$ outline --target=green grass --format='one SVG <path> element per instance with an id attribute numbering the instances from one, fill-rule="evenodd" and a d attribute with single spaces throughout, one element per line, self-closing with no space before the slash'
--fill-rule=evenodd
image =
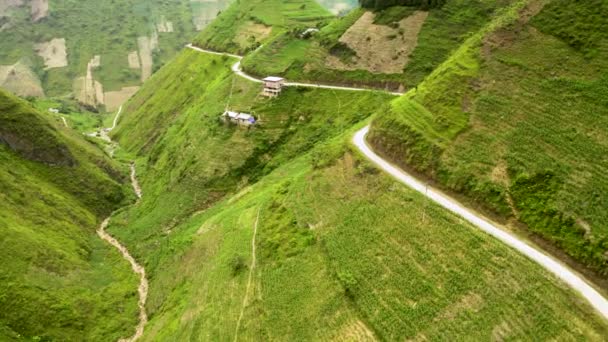
<path id="1" fill-rule="evenodd" d="M 288 32 L 266 44 L 263 48 L 247 56 L 243 61 L 243 66 L 246 71 L 256 75 L 278 74 L 293 80 L 353 85 L 365 87 L 399 89 L 401 85 L 406 89 L 413 88 L 442 63 L 468 38 L 514 1 L 510 0 L 493 1 L 479 0 L 475 1 L 453 0 L 438 9 L 431 9 L 418 37 L 418 43 L 402 73 L 394 74 L 375 74 L 365 70 L 344 71 L 328 68 L 325 60 L 344 32 L 364 13 L 363 9 L 354 10 L 344 17 L 335 19 L 322 28 L 320 33 L 309 39 L 301 39 L 296 35 Z M 408 7 L 393 7 L 376 13 L 376 24 L 390 25 L 412 13 L 416 9 Z"/>
<path id="2" fill-rule="evenodd" d="M 256 48 L 267 40 L 295 27 L 313 27 L 318 23 L 332 17 L 330 13 L 314 0 L 244 0 L 234 3 L 226 10 L 194 40 L 195 45 L 219 51 L 243 54 Z M 259 39 L 250 39 L 243 43 L 238 42 L 239 36 L 245 34 L 246 25 L 259 24 L 272 28 L 272 32 L 266 37 Z"/>
<path id="3" fill-rule="evenodd" d="M 3 309 L 0 313 L 0 335 L 10 341 L 17 338 L 47 340 L 115 340 L 130 333 L 137 320 L 137 279 L 119 253 L 96 237 L 95 230 L 101 218 L 126 202 L 126 190 L 120 168 L 74 132 L 57 123 L 48 113 L 38 112 L 27 103 L 0 91 L 0 208 L 0 227 L 2 256 L 0 260 L 0 305 Z"/>
<path id="4" fill-rule="evenodd" d="M 600 340 L 607 332 L 606 322 L 596 316 L 582 300 L 538 266 L 382 174 L 350 150 L 347 140 L 369 113 L 388 104 L 391 98 L 379 93 L 287 89 L 274 101 L 258 97 L 260 86 L 234 77 L 229 69 L 234 59 L 185 51 L 163 69 L 128 104 L 115 136 L 129 154 L 137 159 L 144 196 L 140 205 L 120 211 L 109 228 L 145 266 L 151 283 L 147 308 L 150 318 L 143 340 L 233 340 L 245 293 L 250 270 L 254 279 L 238 334 L 241 340 L 323 340 L 374 337 L 393 341 L 417 337 L 455 339 L 467 336 L 480 340 L 498 337 L 528 340 L 567 339 Z M 217 120 L 227 101 L 234 110 L 254 112 L 262 121 L 258 128 L 246 130 L 224 125 Z M 251 238 L 258 213 L 257 266 L 251 270 Z"/>
<path id="5" fill-rule="evenodd" d="M 69 127 L 81 133 L 90 133 L 96 131 L 101 127 L 110 127 L 112 124 L 112 120 L 115 114 L 95 113 L 91 112 L 77 104 L 74 100 L 63 98 L 33 98 L 29 99 L 33 106 L 40 111 L 45 113 L 49 112 L 49 109 L 58 109 L 59 113 L 51 115 L 56 119 L 55 121 L 60 125 L 64 125 L 61 117 L 64 117 L 68 123 Z"/>
<path id="6" fill-rule="evenodd" d="M 394 102 L 390 112 L 377 118 L 374 124 L 371 140 L 390 157 L 430 176 L 449 189 L 464 194 L 482 206 L 506 218 L 512 217 L 525 224 L 531 232 L 548 240 L 578 261 L 605 276 L 608 268 L 604 255 L 608 238 L 606 208 L 606 161 L 599 157 L 606 148 L 606 94 L 606 41 L 594 38 L 599 35 L 584 24 L 590 19 L 583 14 L 589 4 L 567 3 L 573 8 L 566 19 L 558 1 L 549 5 L 520 30 L 508 27 L 497 33 L 495 37 L 510 37 L 506 44 L 482 53 L 479 44 L 473 45 L 466 55 L 458 54 L 419 87 L 419 91 Z M 577 41 L 595 42 L 592 54 L 588 43 L 576 48 L 565 36 L 564 32 L 575 30 Z"/>

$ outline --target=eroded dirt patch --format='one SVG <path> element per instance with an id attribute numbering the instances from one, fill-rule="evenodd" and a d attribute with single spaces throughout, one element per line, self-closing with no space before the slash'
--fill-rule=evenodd
<path id="1" fill-rule="evenodd" d="M 43 58 L 45 65 L 45 69 L 57 68 L 64 67 L 68 66 L 66 43 L 65 38 L 55 38 L 51 40 L 52 41 L 36 44 L 35 47 L 36 51 L 39 56 Z"/>
<path id="2" fill-rule="evenodd" d="M 140 63 L 139 55 L 137 51 L 133 51 L 128 54 L 128 63 L 130 68 L 133 69 L 140 69 L 141 66 Z"/>
<path id="3" fill-rule="evenodd" d="M 23 5 L 24 4 L 24 0 L 0 0 L 0 16 L 8 15 L 8 11 L 12 8 L 19 7 Z"/>
<path id="4" fill-rule="evenodd" d="M 124 87 L 118 91 L 112 91 L 104 93 L 104 99 L 107 112 L 112 112 L 117 110 L 123 104 L 132 96 L 138 91 L 140 87 L 136 86 L 130 87 Z"/>
<path id="5" fill-rule="evenodd" d="M 49 13 L 49 5 L 48 0 L 31 0 L 31 18 L 33 22 L 36 22 L 41 20 L 42 19 L 47 17 Z"/>
<path id="6" fill-rule="evenodd" d="M 143 36 L 138 38 L 138 42 L 139 54 L 141 70 L 141 81 L 143 82 L 149 78 L 152 74 L 153 60 L 152 52 L 158 47 L 158 37 L 156 33 L 155 33 L 150 37 Z"/>
<path id="7" fill-rule="evenodd" d="M 79 77 L 74 80 L 73 88 L 75 97 L 80 103 L 94 107 L 105 104 L 104 98 L 103 85 L 94 79 L 93 70 L 101 65 L 101 60 L 100 56 L 94 56 L 88 64 L 86 75 L 85 77 Z"/>
<path id="8" fill-rule="evenodd" d="M 375 13 L 367 12 L 340 37 L 339 41 L 357 54 L 347 61 L 333 55 L 328 56 L 326 61 L 329 67 L 340 70 L 355 70 L 360 69 L 367 70 L 373 73 L 402 73 L 409 60 L 410 55 L 416 47 L 419 33 L 428 15 L 426 11 L 417 11 L 400 21 L 397 28 L 374 24 Z"/>
<path id="9" fill-rule="evenodd" d="M 40 81 L 37 75 L 25 64 L 21 62 L 17 62 L 16 64 L 7 66 L 0 66 L 0 86 L 19 96 L 31 96 L 42 97 L 45 95 Z"/>

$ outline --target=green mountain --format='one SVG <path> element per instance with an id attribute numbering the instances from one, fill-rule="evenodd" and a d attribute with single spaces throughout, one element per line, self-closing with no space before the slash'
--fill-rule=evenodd
<path id="1" fill-rule="evenodd" d="M 137 282 L 128 265 L 119 254 L 103 243 L 94 232 L 101 219 L 127 201 L 122 170 L 95 147 L 70 130 L 61 128 L 45 115 L 36 111 L 28 104 L 0 90 L 0 228 L 2 256 L 0 262 L 0 340 L 37 337 L 41 340 L 101 340 L 116 339 L 131 330 L 136 321 L 136 299 L 134 295 Z"/>
<path id="2" fill-rule="evenodd" d="M 222 10 L 229 4 L 228 0 L 199 1 L 181 0 L 164 1 L 152 0 L 102 1 L 90 0 L 2 0 L 0 4 L 0 86 L 23 96 L 73 96 L 83 103 L 93 107 L 105 107 L 110 111 L 114 110 L 131 95 L 141 83 L 163 64 L 169 60 Z"/>
<path id="3" fill-rule="evenodd" d="M 527 340 L 604 340 L 608 333 L 608 321 L 574 290 L 543 267 L 379 170 L 351 143 L 354 132 L 371 123 L 369 144 L 386 158 L 500 222 L 512 232 L 588 275 L 600 293 L 606 292 L 602 258 L 606 251 L 601 228 L 606 224 L 603 187 L 605 138 L 605 26 L 602 2 L 568 2 L 560 0 L 443 1 L 413 1 L 386 8 L 377 0 L 378 10 L 360 9 L 335 17 L 337 1 L 330 12 L 312 0 L 236 0 L 187 47 L 151 76 L 125 105 L 111 138 L 119 143 L 118 161 L 134 160 L 144 196 L 132 207 L 124 189 L 126 166 L 111 160 L 68 128 L 57 125 L 9 95 L 10 103 L 40 120 L 45 125 L 0 122 L 0 146 L 17 166 L 2 168 L 4 193 L 15 197 L 0 213 L 8 228 L 34 216 L 59 230 L 74 227 L 59 222 L 54 213 L 80 213 L 89 220 L 81 235 L 62 235 L 64 249 L 85 236 L 107 254 L 80 253 L 81 269 L 71 268 L 80 285 L 57 287 L 65 297 L 47 299 L 51 309 L 62 308 L 51 325 L 28 309 L 3 310 L 0 319 L 0 338 L 17 339 L 17 334 L 51 340 L 80 339 L 66 322 L 82 322 L 87 340 L 114 340 L 132 335 L 137 322 L 136 280 L 125 261 L 91 234 L 100 220 L 115 209 L 108 230 L 144 268 L 149 285 L 145 307 L 148 319 L 140 341 L 262 341 Z M 70 264 L 59 264 L 51 280 L 24 276 L 36 259 L 24 254 L 18 263 L 1 260 L 15 280 L 6 283 L 39 288 L 73 280 L 65 274 Z M 262 85 L 234 71 L 239 60 L 245 73 L 255 76 L 282 75 L 290 81 L 363 87 L 357 90 L 287 85 L 274 99 L 262 95 Z M 254 115 L 255 126 L 235 126 L 222 115 L 227 111 Z M 13 255 L 44 250 L 30 236 Z M 47 189 L 66 201 L 40 200 L 33 186 Z M 19 167 L 30 182 L 16 183 L 8 176 Z M 31 199 L 19 202 L 20 187 L 29 191 Z M 243 54 L 243 60 L 216 52 Z M 99 296 L 77 297 L 85 292 Z"/>
<path id="4" fill-rule="evenodd" d="M 371 139 L 374 145 L 397 163 L 404 164 L 433 179 L 447 189 L 465 196 L 474 202 L 515 225 L 523 224 L 530 233 L 550 242 L 575 260 L 606 276 L 608 270 L 607 247 L 608 239 L 607 223 L 608 179 L 604 171 L 608 168 L 608 161 L 602 156 L 607 147 L 608 108 L 605 95 L 608 90 L 608 51 L 607 20 L 599 14 L 608 10 L 603 1 L 578 2 L 550 1 L 544 6 L 542 1 L 521 14 L 519 19 L 506 28 L 473 37 L 414 91 L 394 102 L 390 109 L 374 120 Z"/>
<path id="5" fill-rule="evenodd" d="M 541 268 L 457 218 L 446 213 L 420 195 L 384 176 L 353 149 L 349 142 L 354 130 L 375 114 L 376 121 L 403 99 L 380 92 L 357 92 L 287 87 L 278 98 L 269 100 L 260 96 L 260 85 L 237 76 L 230 70 L 236 59 L 187 49 L 155 75 L 126 106 L 124 115 L 114 136 L 128 152 L 136 157 L 145 195 L 141 205 L 120 213 L 109 229 L 145 264 L 151 281 L 147 308 L 150 319 L 142 340 L 354 340 L 455 339 L 468 335 L 473 339 L 508 338 L 529 340 L 560 339 L 600 339 L 606 335 L 606 322 L 597 316 L 567 288 Z M 264 11 L 256 1 L 242 1 L 226 11 L 196 39 L 199 46 L 233 52 L 249 51 L 260 43 L 264 47 L 247 55 L 244 62 L 273 45 L 274 39 L 289 39 L 300 44 L 279 21 L 267 38 L 253 41 L 243 50 L 234 45 L 239 34 L 228 30 L 244 24 L 239 18 L 258 18 Z M 487 21 L 471 37 L 482 37 L 496 29 L 512 30 L 511 22 L 533 8 L 522 2 L 504 2 L 502 11 L 489 12 Z M 222 122 L 219 115 L 226 109 L 254 114 L 260 120 L 254 129 L 241 129 Z M 324 33 L 328 26 L 343 25 L 348 18 L 314 21 Z M 439 68 L 450 66 L 453 58 L 459 58 L 458 51 Z M 280 50 L 274 50 L 277 64 L 281 57 Z M 226 40 L 213 40 L 222 33 Z M 463 37 L 464 48 L 471 43 Z"/>

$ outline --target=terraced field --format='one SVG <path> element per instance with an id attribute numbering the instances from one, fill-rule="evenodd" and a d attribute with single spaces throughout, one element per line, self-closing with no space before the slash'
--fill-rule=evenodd
<path id="1" fill-rule="evenodd" d="M 604 209 L 608 204 L 606 194 L 608 162 L 603 156 L 607 147 L 606 94 L 606 48 L 603 40 L 593 40 L 597 45 L 582 49 L 560 38 L 569 21 L 585 21 L 583 13 L 595 11 L 593 4 L 571 4 L 563 10 L 564 2 L 553 1 L 527 24 L 520 23 L 486 37 L 480 49 L 473 53 L 464 72 L 462 67 L 443 70 L 445 74 L 421 85 L 419 92 L 394 103 L 389 114 L 381 116 L 375 122 L 371 139 L 392 158 L 429 175 L 449 189 L 465 193 L 472 199 L 504 217 L 513 218 L 529 227 L 530 231 L 552 242 L 577 260 L 604 274 L 608 268 L 605 259 L 608 217 Z M 580 30 L 576 41 L 584 41 L 595 32 Z M 599 22 L 592 27 L 602 27 Z"/>
<path id="2" fill-rule="evenodd" d="M 303 32 L 307 27 L 302 25 L 294 25 L 291 30 L 265 44 L 263 48 L 251 54 L 244 59 L 243 64 L 245 71 L 258 76 L 274 74 L 280 75 L 292 80 L 364 86 L 395 90 L 413 88 L 438 66 L 470 35 L 479 29 L 504 8 L 515 2 L 511 0 L 489 1 L 475 1 L 451 0 L 442 7 L 429 10 L 420 28 L 406 23 L 410 22 L 420 24 L 420 13 L 416 14 L 417 7 L 393 7 L 375 14 L 373 25 L 366 25 L 367 28 L 346 34 L 364 14 L 365 10 L 356 10 L 341 18 L 332 20 L 317 33 L 311 37 L 300 37 L 299 33 Z M 397 65 L 397 69 L 380 70 L 373 66 L 382 61 L 389 61 L 383 64 L 393 64 L 395 60 L 408 61 Z M 366 52 L 364 47 L 377 45 L 375 58 L 370 51 Z M 360 61 L 369 57 L 368 66 Z"/>
<path id="3" fill-rule="evenodd" d="M 186 50 L 172 63 L 163 69 L 129 104 L 116 134 L 123 146 L 131 146 L 127 152 L 138 156 L 145 197 L 139 207 L 121 213 L 109 228 L 139 259 L 144 261 L 151 280 L 148 307 L 151 319 L 142 340 L 171 339 L 232 340 L 237 332 L 237 325 L 246 293 L 252 255 L 251 243 L 258 212 L 257 261 L 238 333 L 238 339 L 368 340 L 473 336 L 478 339 L 501 338 L 529 339 L 580 339 L 600 340 L 606 333 L 606 323 L 565 286 L 530 261 L 385 176 L 351 151 L 348 142 L 355 125 L 376 109 L 388 105 L 391 97 L 381 94 L 324 90 L 288 89 L 272 102 L 258 97 L 259 86 L 231 74 L 232 58 Z M 235 110 L 255 113 L 262 120 L 260 126 L 249 131 L 224 125 L 218 119 L 226 104 Z"/>

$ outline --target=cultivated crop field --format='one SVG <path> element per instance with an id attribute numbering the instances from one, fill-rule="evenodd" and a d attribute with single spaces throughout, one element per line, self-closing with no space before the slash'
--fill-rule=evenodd
<path id="1" fill-rule="evenodd" d="M 233 340 L 236 333 L 240 339 L 368 340 L 472 336 L 478 339 L 503 338 L 526 339 L 581 339 L 600 340 L 608 331 L 607 325 L 581 300 L 541 268 L 390 179 L 350 151 L 348 142 L 354 127 L 376 109 L 388 103 L 391 98 L 381 94 L 322 90 L 286 89 L 277 100 L 258 99 L 259 85 L 235 78 L 228 69 L 234 61 L 226 57 L 202 54 L 187 50 L 153 77 L 150 83 L 129 103 L 116 135 L 128 150 L 122 152 L 139 159 L 143 189 L 146 195 L 139 205 L 119 213 L 109 229 L 144 263 L 151 281 L 150 295 L 147 307 L 151 320 L 143 340 L 172 339 Z M 227 104 L 239 111 L 255 111 L 263 123 L 250 131 L 223 125 L 216 120 Z M 255 223 L 256 264 L 252 264 Z"/>
<path id="2" fill-rule="evenodd" d="M 582 26 L 565 23 L 597 20 L 591 27 L 605 27 L 600 18 L 586 15 L 595 11 L 594 4 L 568 3 L 553 1 L 526 25 L 518 23 L 486 37 L 481 47 L 468 59 L 453 60 L 469 67 L 468 71 L 461 67 L 458 76 L 439 77 L 422 85 L 420 93 L 394 103 L 392 114 L 380 117 L 376 123 L 376 141 L 388 155 L 431 176 L 452 190 L 465 193 L 471 198 L 507 218 L 513 218 L 529 227 L 531 231 L 551 241 L 571 256 L 602 274 L 608 271 L 605 255 L 608 234 L 606 230 L 608 199 L 605 195 L 608 190 L 608 161 L 605 155 L 608 145 L 608 113 L 605 95 L 608 90 L 605 40 L 590 37 L 600 34 Z"/>
<path id="3" fill-rule="evenodd" d="M 243 54 L 256 48 L 269 39 L 296 26 L 314 27 L 319 22 L 331 18 L 332 14 L 314 0 L 249 0 L 235 3 L 224 11 L 221 15 L 194 40 L 194 44 L 203 47 L 218 51 Z M 256 24 L 272 32 L 263 36 L 251 35 L 249 28 Z"/>
<path id="4" fill-rule="evenodd" d="M 404 56 L 395 56 L 396 51 L 402 48 L 404 40 L 416 45 L 409 55 L 407 63 L 399 72 L 379 72 L 350 61 L 358 54 L 353 48 L 340 43 L 340 39 L 360 18 L 366 12 L 362 9 L 354 10 L 343 17 L 332 20 L 311 38 L 305 39 L 298 36 L 297 32 L 287 32 L 268 43 L 261 49 L 244 59 L 243 66 L 246 71 L 256 75 L 278 74 L 293 80 L 367 86 L 397 90 L 401 86 L 406 89 L 414 87 L 439 65 L 471 34 L 489 22 L 491 18 L 513 2 L 512 0 L 490 1 L 476 0 L 473 5 L 470 1 L 454 0 L 446 3 L 443 7 L 430 10 L 420 30 L 405 30 L 399 27 L 398 23 L 414 14 L 416 7 L 395 7 L 380 11 L 375 15 L 374 24 L 386 29 L 378 31 L 394 30 L 394 33 L 373 38 L 373 32 L 363 31 L 357 33 L 365 35 L 357 38 L 362 42 L 382 41 L 392 47 L 379 49 L 380 53 L 394 53 L 389 57 L 404 58 Z M 328 58 L 337 58 L 344 64 L 339 68 L 333 68 L 327 64 Z M 410 31 L 418 33 L 417 37 L 401 37 Z M 306 27 L 301 25 L 292 27 L 302 32 Z"/>

